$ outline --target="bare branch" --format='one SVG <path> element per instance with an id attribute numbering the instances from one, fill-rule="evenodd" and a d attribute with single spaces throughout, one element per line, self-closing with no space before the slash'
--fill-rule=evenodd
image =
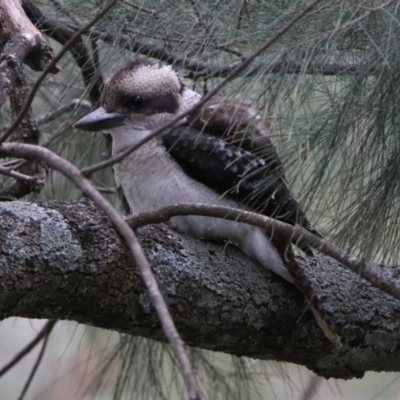
<path id="1" fill-rule="evenodd" d="M 34 349 L 39 342 L 51 332 L 53 328 L 57 321 L 51 320 L 45 324 L 41 330 L 29 344 L 27 345 L 16 354 L 11 361 L 7 363 L 4 367 L 0 369 L 0 377 L 4 375 L 7 372 L 15 365 L 33 349 Z"/>
<path id="2" fill-rule="evenodd" d="M 25 60 L 31 49 L 32 43 L 26 39 L 17 36 L 8 41 L 0 57 L 0 108 L 2 107 L 13 87 L 18 76 L 22 74 L 22 62 Z"/>
<path id="3" fill-rule="evenodd" d="M 99 100 L 100 94 L 100 88 L 103 82 L 100 72 L 95 63 L 89 51 L 82 40 L 81 36 L 77 36 L 71 43 L 70 48 L 71 53 L 80 69 L 85 86 L 89 89 L 89 95 L 92 102 L 95 103 Z M 44 13 L 29 0 L 23 0 L 23 6 L 25 11 L 32 22 L 47 35 L 53 39 L 64 45 L 74 36 L 75 31 L 71 29 L 57 19 L 46 16 Z"/>
<path id="4" fill-rule="evenodd" d="M 68 11 L 66 7 L 57 0 L 50 0 L 51 2 L 57 10 L 62 12 L 63 13 L 72 21 L 76 24 L 80 24 L 79 23 L 73 14 Z M 23 1 L 23 8 L 24 6 L 24 0 Z"/>
<path id="5" fill-rule="evenodd" d="M 132 3 L 125 0 L 122 0 L 123 3 L 128 6 L 133 8 L 138 11 L 143 12 L 152 16 L 156 18 L 156 19 L 158 18 L 157 11 L 152 9 L 146 9 L 146 8 L 142 6 L 138 6 Z"/>
<path id="6" fill-rule="evenodd" d="M 316 74 L 326 76 L 349 74 L 363 70 L 367 65 L 366 63 L 354 62 L 342 63 L 344 62 L 330 62 L 308 61 L 306 65 L 298 60 L 282 60 L 280 54 L 268 56 L 269 60 L 260 62 L 243 72 L 241 76 L 246 77 L 257 75 L 261 72 L 267 73 L 304 74 Z M 219 78 L 227 76 L 230 72 L 234 70 L 240 62 L 235 60 L 235 62 L 220 66 L 214 65 L 209 65 L 206 69 L 194 71 L 187 74 L 187 78 L 191 79 L 195 81 L 199 79 Z M 381 67 L 375 66 L 369 71 L 372 74 L 382 69 L 383 65 Z"/>
<path id="7" fill-rule="evenodd" d="M 50 73 L 58 73 L 59 67 L 54 63 L 50 66 L 54 56 L 53 50 L 44 39 L 41 34 L 27 18 L 22 8 L 19 0 L 0 0 L 0 25 L 1 29 L 0 48 L 7 42 L 12 42 L 15 47 L 9 49 L 10 54 L 5 57 L 3 53 L 0 61 L 2 65 L 7 56 L 10 63 L 14 62 L 19 63 L 26 62 L 33 70 L 43 70 L 48 67 Z"/>
<path id="8" fill-rule="evenodd" d="M 181 334 L 188 345 L 239 356 L 301 364 L 323 376 L 347 379 L 361 376 L 367 371 L 400 371 L 400 349 L 397 345 L 400 339 L 400 301 L 374 287 L 329 257 L 296 257 L 298 261 L 321 295 L 325 305 L 340 328 L 343 348 L 339 349 L 328 342 L 309 311 L 304 312 L 306 305 L 301 293 L 293 286 L 258 265 L 234 247 L 200 241 L 162 226 L 141 227 L 137 232 Z M 8 237 L 8 253 L 3 252 L 0 261 L 1 290 L 0 295 L 0 317 L 19 316 L 34 318 L 66 319 L 166 342 L 158 316 L 136 267 L 130 251 L 105 214 L 90 202 L 49 201 L 0 203 L 0 237 Z M 395 273 L 393 280 L 399 280 Z"/>
<path id="9" fill-rule="evenodd" d="M 12 169 L 2 168 L 1 173 L 20 179 L 15 184 L 2 189 L 0 192 L 0 197 L 5 198 L 15 198 L 15 193 L 21 197 L 33 191 L 38 193 L 44 185 L 46 180 L 46 170 L 43 163 L 36 160 L 32 160 L 19 165 L 20 173 Z M 10 105 L 13 117 L 18 115 L 22 109 L 27 99 L 29 91 L 27 83 L 22 68 L 19 68 L 19 72 L 15 77 L 12 88 L 9 94 Z M 11 136 L 11 139 L 16 142 L 32 144 L 38 144 L 39 140 L 39 131 L 36 123 L 32 117 L 32 111 L 30 106 L 21 123 Z"/>
<path id="10" fill-rule="evenodd" d="M 309 384 L 305 390 L 301 400 L 311 400 L 316 397 L 318 388 L 318 386 L 323 382 L 323 378 L 320 377 L 316 375 L 314 375 L 310 380 Z"/>
<path id="11" fill-rule="evenodd" d="M 21 176 L 26 175 L 33 176 L 33 180 L 20 179 L 16 184 L 21 187 L 21 191 L 27 194 L 31 192 L 40 192 L 46 181 L 46 169 L 43 163 L 37 160 L 31 160 L 19 166 L 19 171 Z M 29 110 L 27 111 L 20 124 L 13 133 L 10 138 L 12 141 L 29 144 L 39 144 L 39 131 L 36 123 L 33 118 L 31 106 Z M 19 114 L 23 107 L 27 99 L 29 92 L 28 85 L 25 76 L 21 72 L 21 74 L 16 81 L 15 85 L 9 96 L 12 113 L 13 117 Z M 10 195 L 10 193 L 5 194 Z"/>
<path id="12" fill-rule="evenodd" d="M 7 168 L 2 166 L 0 166 L 0 174 L 12 177 L 37 186 L 41 185 L 45 182 L 41 181 L 39 182 L 37 178 L 33 176 L 26 175 L 18 172 L 11 168 Z"/>
<path id="13" fill-rule="evenodd" d="M 387 268 L 383 274 L 384 270 L 382 265 L 366 263 L 356 257 L 346 253 L 346 252 L 327 240 L 314 235 L 305 229 L 298 225 L 294 226 L 259 214 L 242 210 L 222 206 L 202 204 L 188 204 L 182 203 L 163 207 L 155 210 L 142 212 L 131 217 L 127 220 L 133 228 L 149 224 L 168 221 L 171 217 L 179 215 L 199 215 L 208 216 L 246 223 L 265 229 L 268 234 L 272 236 L 276 233 L 289 238 L 296 243 L 308 245 L 335 259 L 363 278 L 370 282 L 375 286 L 396 298 L 400 300 L 400 286 L 396 280 L 391 279 L 396 272 Z"/>
<path id="14" fill-rule="evenodd" d="M 35 363 L 27 380 L 24 386 L 21 394 L 18 399 L 19 400 L 23 400 L 24 397 L 26 393 L 41 362 L 43 358 L 45 350 L 47 346 L 48 340 L 50 336 L 51 330 L 55 326 L 50 324 L 50 326 L 44 334 L 44 338 L 41 350 L 40 351 Z M 54 321 L 50 321 L 50 323 L 52 322 Z"/>
<path id="15" fill-rule="evenodd" d="M 81 108 L 89 110 L 93 107 L 92 103 L 86 100 L 77 99 L 73 99 L 71 102 L 56 109 L 41 117 L 36 120 L 37 125 L 42 125 L 52 121 L 58 118 L 64 114 L 75 109 L 81 109 Z M 41 145 L 46 148 L 54 139 L 64 134 L 66 130 L 71 129 L 72 125 L 73 124 L 69 124 L 62 129 L 62 130 L 57 132 L 53 135 L 45 142 Z M 0 128 L 0 132 L 4 132 L 10 127 L 5 127 L 1 129 Z M 19 161 L 14 160 L 10 162 L 12 166 Z M 5 168 L 6 166 L 4 163 L 3 165 Z"/>
<path id="16" fill-rule="evenodd" d="M 58 108 L 46 115 L 38 119 L 37 122 L 38 125 L 44 124 L 54 120 L 61 116 L 65 113 L 78 108 L 83 108 L 89 110 L 93 107 L 92 103 L 86 100 L 74 99 L 71 102 Z"/>

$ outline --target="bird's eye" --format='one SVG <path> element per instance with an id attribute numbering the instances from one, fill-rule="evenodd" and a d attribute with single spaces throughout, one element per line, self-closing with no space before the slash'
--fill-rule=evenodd
<path id="1" fill-rule="evenodd" d="M 143 98 L 139 95 L 134 95 L 128 99 L 128 103 L 129 107 L 136 109 L 140 109 L 143 105 L 144 103 Z"/>

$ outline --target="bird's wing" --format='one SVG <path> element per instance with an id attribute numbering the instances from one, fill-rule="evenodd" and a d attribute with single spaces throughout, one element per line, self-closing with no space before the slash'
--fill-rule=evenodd
<path id="1" fill-rule="evenodd" d="M 239 206 L 294 224 L 299 223 L 304 226 L 307 221 L 305 216 L 282 178 L 276 174 L 275 163 L 256 156 L 248 151 L 236 146 L 216 137 L 200 132 L 192 127 L 181 126 L 163 135 L 162 140 L 173 159 L 177 162 L 187 175 L 224 195 L 237 201 Z M 302 272 L 294 257 L 290 239 L 274 234 L 271 241 L 279 253 L 286 267 L 293 277 L 296 283 L 306 296 L 319 324 L 327 337 L 335 343 L 340 341 L 337 331 L 307 278 Z"/>
<path id="2" fill-rule="evenodd" d="M 244 149 L 219 138 L 199 131 L 191 126 L 181 126 L 163 135 L 163 142 L 173 158 L 181 167 L 187 175 L 213 189 L 222 195 L 235 199 L 242 207 L 274 218 L 293 225 L 298 224 L 314 233 L 313 229 L 288 187 L 281 175 L 281 170 L 277 165 L 275 159 L 259 157 Z"/>
<path id="3" fill-rule="evenodd" d="M 224 97 L 214 97 L 199 109 L 194 111 L 189 117 L 188 124 L 195 129 L 220 138 L 231 144 L 244 149 L 263 158 L 267 157 L 270 161 L 274 160 L 280 166 L 280 161 L 275 149 L 275 145 L 271 133 L 271 123 L 263 117 L 258 109 L 250 103 L 240 99 Z"/>
<path id="4" fill-rule="evenodd" d="M 285 189 L 280 187 L 277 202 L 284 201 L 283 212 L 282 216 L 276 213 L 277 209 L 271 201 L 263 213 L 291 224 L 297 223 L 317 236 L 321 236 L 313 227 L 292 197 L 287 187 L 282 164 L 277 152 L 271 132 L 271 123 L 262 116 L 260 110 L 250 103 L 240 99 L 224 97 L 213 98 L 198 110 L 194 111 L 189 117 L 187 125 L 200 132 L 222 139 L 229 144 L 249 152 L 266 163 L 267 167 L 265 177 L 270 174 L 278 179 L 268 189 L 264 178 L 263 187 L 257 185 L 259 194 L 265 189 L 265 195 L 274 193 L 277 186 L 285 185 Z M 302 250 L 311 256 L 313 251 L 306 245 Z"/>

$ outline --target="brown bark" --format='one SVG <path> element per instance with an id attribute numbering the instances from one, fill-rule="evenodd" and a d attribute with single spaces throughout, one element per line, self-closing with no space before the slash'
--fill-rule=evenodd
<path id="1" fill-rule="evenodd" d="M 23 10 L 19 0 L 0 0 L 0 109 L 9 95 L 10 99 L 11 109 L 14 117 L 18 115 L 23 108 L 28 97 L 29 92 L 23 71 L 22 64 L 26 64 L 35 70 L 44 70 L 54 57 L 53 51 L 41 34 L 30 21 Z M 19 172 L 35 177 L 35 181 L 31 183 L 21 180 L 2 188 L 0 192 L 0 198 L 19 198 L 31 192 L 40 190 L 45 181 L 46 174 L 44 164 L 38 161 L 28 161 Z M 21 123 L 11 136 L 11 140 L 23 143 L 36 144 L 40 141 L 37 126 L 32 117 L 30 108 Z M 55 73 L 60 69 L 55 65 L 50 72 Z"/>
<path id="2" fill-rule="evenodd" d="M 292 362 L 304 365 L 323 376 L 346 378 L 361 377 L 365 371 L 399 371 L 400 367 L 398 342 L 400 338 L 400 302 L 381 292 L 343 268 L 330 258 L 299 258 L 337 324 L 342 327 L 341 335 L 344 346 L 339 350 L 325 339 L 308 310 L 303 316 L 305 306 L 302 296 L 295 288 L 262 269 L 233 248 L 224 249 L 221 245 L 202 242 L 175 233 L 163 226 L 150 226 L 139 230 L 139 235 L 180 332 L 187 343 L 194 346 L 241 356 Z M 0 203 L 0 317 L 19 316 L 34 318 L 71 319 L 84 323 L 163 341 L 160 324 L 128 250 L 103 214 L 87 202 L 81 203 L 47 201 L 40 203 L 14 202 Z"/>
<path id="3" fill-rule="evenodd" d="M 70 48 L 72 54 L 81 71 L 82 77 L 85 85 L 88 89 L 90 100 L 94 103 L 98 102 L 100 95 L 100 88 L 103 82 L 101 74 L 88 49 L 85 45 L 81 37 L 77 37 L 74 41 Z M 64 24 L 59 20 L 47 16 L 29 0 L 23 0 L 22 5 L 27 15 L 34 24 L 44 33 L 53 39 L 64 45 L 68 42 L 75 33 L 76 32 Z"/>
<path id="4" fill-rule="evenodd" d="M 16 80 L 21 73 L 22 63 L 25 63 L 35 70 L 43 70 L 50 63 L 54 56 L 53 51 L 44 39 L 41 34 L 34 26 L 27 17 L 18 0 L 0 0 L 0 47 L 1 51 L 0 62 L 0 109 L 8 95 L 13 88 Z M 55 66 L 51 72 L 56 73 L 59 69 Z"/>
<path id="5" fill-rule="evenodd" d="M 21 173 L 30 176 L 36 179 L 31 182 L 20 180 L 9 186 L 0 190 L 0 197 L 16 198 L 20 198 L 32 192 L 39 192 L 45 184 L 47 170 L 44 163 L 38 160 L 30 160 L 18 170 Z M 29 144 L 33 144 L 37 145 L 39 142 L 39 132 L 37 124 L 32 115 L 32 109 L 31 106 L 20 124 L 9 138 L 10 141 Z M 15 85 L 10 94 L 10 103 L 13 118 L 16 118 L 22 109 L 29 95 L 29 89 L 24 75 L 20 74 L 16 80 Z"/>

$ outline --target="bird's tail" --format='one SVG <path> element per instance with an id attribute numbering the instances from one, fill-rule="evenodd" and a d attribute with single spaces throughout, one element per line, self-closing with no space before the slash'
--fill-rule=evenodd
<path id="1" fill-rule="evenodd" d="M 287 269 L 292 276 L 298 288 L 302 291 L 306 298 L 317 322 L 327 338 L 338 346 L 341 343 L 337 327 L 333 322 L 329 314 L 313 288 L 310 281 L 305 274 L 297 262 L 294 255 L 293 249 L 291 244 L 283 241 L 277 243 L 273 240 L 275 246 L 280 253 L 284 263 Z"/>
<path id="2" fill-rule="evenodd" d="M 331 319 L 329 314 L 313 288 L 310 281 L 305 274 L 295 259 L 295 258 L 291 244 L 285 250 L 285 264 L 288 270 L 291 274 L 300 290 L 302 291 L 306 298 L 317 322 L 327 338 L 335 344 L 340 344 L 340 338 L 338 334 L 338 329 Z"/>

